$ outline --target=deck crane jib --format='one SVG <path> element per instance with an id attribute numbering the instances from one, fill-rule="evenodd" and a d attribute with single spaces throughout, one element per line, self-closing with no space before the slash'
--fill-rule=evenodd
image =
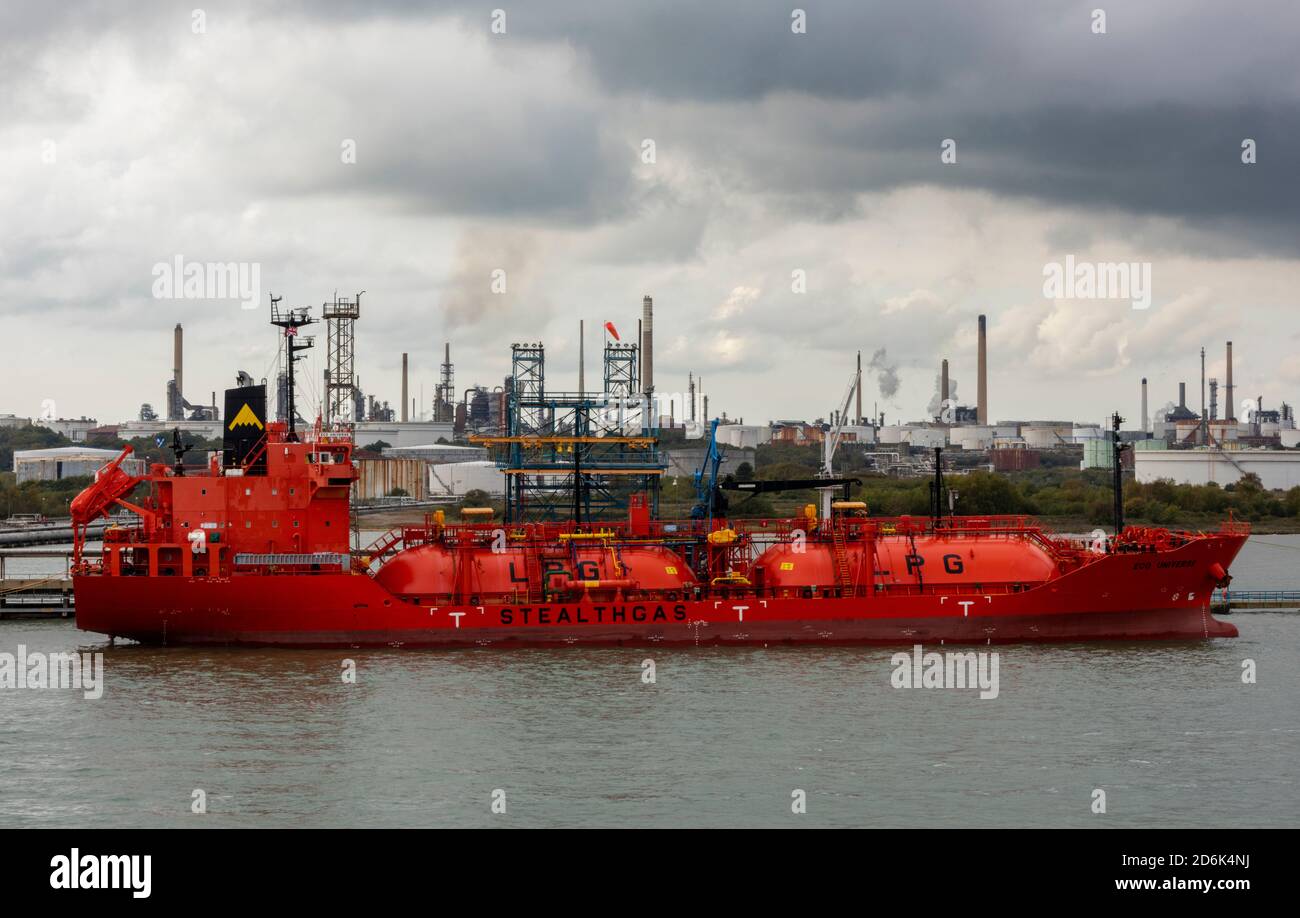
<path id="1" fill-rule="evenodd" d="M 728 510 L 728 502 L 719 485 L 718 474 L 723 457 L 717 442 L 717 430 L 720 420 L 715 418 L 710 423 L 707 449 L 700 468 L 694 472 L 694 481 L 696 492 L 696 503 L 692 510 L 692 518 L 706 520 L 711 531 L 714 516 L 725 517 Z"/>
<path id="2" fill-rule="evenodd" d="M 819 477 L 826 479 L 834 479 L 833 461 L 834 453 L 842 438 L 850 404 L 858 383 L 858 376 L 856 371 L 851 376 L 838 413 L 826 431 L 823 438 L 823 459 Z M 821 511 L 823 519 L 829 519 L 831 514 L 834 486 L 821 488 Z"/>

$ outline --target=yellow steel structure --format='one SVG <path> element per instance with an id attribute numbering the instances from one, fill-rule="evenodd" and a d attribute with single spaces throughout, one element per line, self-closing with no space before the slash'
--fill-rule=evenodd
<path id="1" fill-rule="evenodd" d="M 496 436 L 470 435 L 470 442 L 487 446 L 520 445 L 526 448 L 538 449 L 550 446 L 559 449 L 579 444 L 616 444 L 629 446 L 634 449 L 641 448 L 649 448 L 655 445 L 657 438 L 640 436 L 569 436 L 547 435 Z"/>

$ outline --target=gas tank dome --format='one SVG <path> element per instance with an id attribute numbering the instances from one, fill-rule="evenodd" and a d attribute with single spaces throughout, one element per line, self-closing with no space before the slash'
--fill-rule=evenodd
<path id="1" fill-rule="evenodd" d="M 954 539 L 941 536 L 917 537 L 914 542 L 898 539 L 877 541 L 876 561 L 880 581 L 886 583 L 910 583 L 967 585 L 1032 584 L 1048 580 L 1056 571 L 1056 564 L 1042 547 L 1027 539 L 1009 538 Z"/>
<path id="2" fill-rule="evenodd" d="M 765 550 L 755 562 L 751 578 L 765 587 L 779 590 L 831 586 L 836 582 L 834 559 L 828 546 L 820 543 L 807 543 L 799 551 L 793 543 L 779 543 Z M 851 568 L 856 571 L 861 564 L 862 545 L 848 545 L 846 549 Z"/>
<path id="3" fill-rule="evenodd" d="M 434 544 L 425 544 L 402 551 L 384 563 L 375 576 L 375 581 L 381 586 L 396 595 L 436 595 L 453 593 L 455 588 L 455 572 L 452 554 L 445 546 Z"/>
<path id="4" fill-rule="evenodd" d="M 677 553 L 660 546 L 633 546 L 619 550 L 618 559 L 624 570 L 623 576 L 634 581 L 640 590 L 680 590 L 696 584 L 697 578 Z M 615 568 L 609 551 L 594 549 L 580 550 L 579 557 L 582 561 L 593 562 L 599 565 L 601 578 L 617 579 Z M 586 579 L 579 570 L 577 579 Z"/>

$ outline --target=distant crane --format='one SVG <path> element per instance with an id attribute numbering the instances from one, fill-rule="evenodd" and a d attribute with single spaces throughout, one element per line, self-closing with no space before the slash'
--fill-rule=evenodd
<path id="1" fill-rule="evenodd" d="M 843 435 L 843 431 L 848 415 L 849 406 L 860 378 L 856 371 L 851 376 L 838 413 L 823 438 L 823 459 L 819 477 L 826 479 L 834 479 L 833 460 L 834 454 Z M 822 487 L 822 519 L 829 519 L 831 515 L 831 507 L 834 487 Z"/>
<path id="2" fill-rule="evenodd" d="M 691 512 L 692 519 L 707 519 L 710 531 L 715 513 L 724 517 L 728 509 L 728 502 L 718 486 L 718 473 L 722 460 L 722 454 L 717 445 L 717 430 L 720 419 L 714 418 L 711 422 L 707 450 L 701 466 L 693 475 L 697 498 L 696 503 Z"/>

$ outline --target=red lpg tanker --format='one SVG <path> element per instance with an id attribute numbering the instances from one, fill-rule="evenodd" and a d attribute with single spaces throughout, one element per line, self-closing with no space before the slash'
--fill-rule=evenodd
<path id="1" fill-rule="evenodd" d="M 281 422 L 265 421 L 265 387 L 242 387 L 227 392 L 227 443 L 202 469 L 157 464 L 139 477 L 122 468 L 130 448 L 103 469 L 70 507 L 79 536 L 73 574 L 78 628 L 143 642 L 315 646 L 404 646 L 662 643 L 684 644 L 992 642 L 1233 637 L 1237 629 L 1210 616 L 1211 591 L 1229 582 L 1228 567 L 1248 537 L 1248 525 L 1231 522 L 1208 534 L 1131 527 L 1091 545 L 1049 534 L 1023 517 L 874 518 L 860 502 L 838 501 L 827 518 L 810 507 L 791 520 L 652 520 L 646 500 L 634 497 L 625 521 L 505 523 L 490 519 L 491 510 L 467 510 L 453 523 L 437 512 L 420 525 L 394 529 L 361 553 L 350 545 L 350 490 L 355 477 L 350 434 L 317 428 L 301 436 Z M 138 524 L 107 529 L 99 556 L 84 553 L 85 525 L 119 507 L 136 514 Z M 149 493 L 132 501 L 141 483 Z"/>

